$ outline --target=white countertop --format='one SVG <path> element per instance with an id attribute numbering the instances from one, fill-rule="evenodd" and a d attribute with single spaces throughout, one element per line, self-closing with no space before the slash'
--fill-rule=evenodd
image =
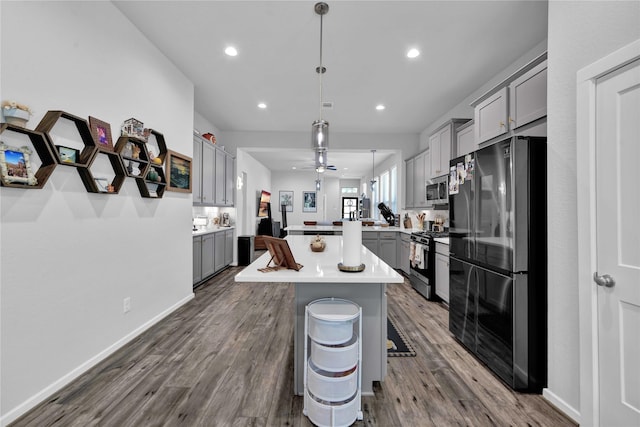
<path id="1" fill-rule="evenodd" d="M 292 225 L 294 226 L 289 226 L 284 230 L 289 231 L 305 231 L 309 232 L 334 231 L 342 232 L 342 226 L 324 225 L 316 225 L 312 226 L 302 225 Z M 402 227 L 394 226 L 363 226 L 362 228 L 363 232 L 382 231 L 387 231 L 400 232 L 409 234 L 414 231 L 417 231 L 417 229 L 407 229 Z"/>
<path id="2" fill-rule="evenodd" d="M 235 276 L 236 282 L 279 282 L 302 283 L 401 283 L 405 280 L 401 275 L 365 247 L 361 245 L 361 262 L 365 264 L 364 271 L 351 273 L 339 271 L 337 266 L 342 260 L 342 236 L 324 236 L 326 247 L 323 252 L 311 252 L 310 243 L 313 236 L 289 236 L 286 238 L 296 262 L 304 266 L 298 271 L 285 269 L 263 273 L 257 269 L 266 267 L 271 257 L 268 251 Z"/>
<path id="3" fill-rule="evenodd" d="M 231 226 L 230 227 L 226 227 L 220 226 L 215 228 L 213 228 L 215 227 L 198 229 L 197 231 L 192 231 L 192 236 L 198 236 L 207 234 L 220 232 L 236 228 Z"/>

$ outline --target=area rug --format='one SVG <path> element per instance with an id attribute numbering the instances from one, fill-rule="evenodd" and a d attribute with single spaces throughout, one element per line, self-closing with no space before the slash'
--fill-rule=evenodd
<path id="1" fill-rule="evenodd" d="M 389 317 L 387 319 L 387 348 L 389 357 L 409 357 L 416 356 L 416 353 L 403 332 L 393 323 Z"/>

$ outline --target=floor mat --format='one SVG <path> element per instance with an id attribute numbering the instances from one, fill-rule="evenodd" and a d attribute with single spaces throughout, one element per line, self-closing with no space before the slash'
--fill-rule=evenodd
<path id="1" fill-rule="evenodd" d="M 392 322 L 390 318 L 387 318 L 387 344 L 388 356 L 401 357 L 409 357 L 416 356 L 416 352 L 408 341 L 404 333 Z"/>

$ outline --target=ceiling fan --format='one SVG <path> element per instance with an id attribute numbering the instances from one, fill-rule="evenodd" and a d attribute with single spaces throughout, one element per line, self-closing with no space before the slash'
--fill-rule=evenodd
<path id="1" fill-rule="evenodd" d="M 325 170 L 336 171 L 337 169 L 338 168 L 334 165 L 327 165 L 325 168 Z M 306 170 L 312 170 L 310 169 L 316 170 L 316 166 L 314 165 L 309 165 L 301 168 L 301 169 Z"/>

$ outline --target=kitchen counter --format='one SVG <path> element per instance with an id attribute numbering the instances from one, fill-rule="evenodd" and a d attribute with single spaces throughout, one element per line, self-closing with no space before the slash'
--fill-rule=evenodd
<path id="1" fill-rule="evenodd" d="M 198 236 L 213 233 L 222 232 L 228 230 L 236 228 L 232 226 L 228 227 L 226 227 L 208 228 L 199 229 L 196 231 L 192 231 L 192 236 Z"/>
<path id="2" fill-rule="evenodd" d="M 440 238 L 434 238 L 434 241 L 437 243 L 442 243 L 448 245 L 449 245 L 449 237 L 444 237 Z"/>
<path id="3" fill-rule="evenodd" d="M 318 299 L 332 297 L 345 299 L 353 302 L 362 308 L 362 370 L 361 383 L 363 395 L 373 395 L 373 383 L 385 379 L 387 367 L 387 304 L 386 289 L 387 283 L 403 283 L 403 277 L 365 247 L 361 246 L 361 261 L 365 266 L 365 271 L 357 273 L 350 273 L 339 271 L 337 266 L 342 260 L 342 236 L 325 236 L 326 248 L 324 252 L 312 252 L 310 246 L 311 236 L 290 236 L 286 238 L 296 262 L 304 266 L 298 271 L 292 270 L 281 270 L 264 273 L 257 270 L 266 266 L 271 258 L 269 252 L 263 255 L 235 276 L 236 282 L 271 283 L 294 282 L 295 295 L 294 300 L 294 394 L 303 395 L 304 387 L 305 308 L 309 303 Z"/>
<path id="4" fill-rule="evenodd" d="M 357 273 L 349 273 L 338 270 L 337 264 L 342 261 L 342 236 L 323 236 L 326 243 L 326 249 L 322 252 L 312 252 L 309 246 L 312 236 L 287 236 L 287 240 L 296 262 L 304 266 L 299 271 L 291 270 L 281 270 L 264 273 L 257 270 L 266 266 L 271 257 L 268 251 L 235 276 L 236 282 L 260 282 L 331 283 L 402 283 L 404 278 L 365 247 L 361 245 L 361 261 L 365 266 L 365 271 Z"/>
<path id="5" fill-rule="evenodd" d="M 342 235 L 342 226 L 324 225 L 316 225 L 312 226 L 302 225 L 296 225 L 292 226 L 288 226 L 285 230 L 292 235 L 301 235 L 305 233 L 309 234 L 314 233 L 332 233 L 338 235 Z M 416 229 L 407 229 L 403 227 L 395 226 L 387 226 L 385 227 L 377 225 L 375 226 L 363 226 L 362 228 L 363 232 L 382 232 L 386 231 L 410 234 L 414 231 L 419 231 Z"/>

